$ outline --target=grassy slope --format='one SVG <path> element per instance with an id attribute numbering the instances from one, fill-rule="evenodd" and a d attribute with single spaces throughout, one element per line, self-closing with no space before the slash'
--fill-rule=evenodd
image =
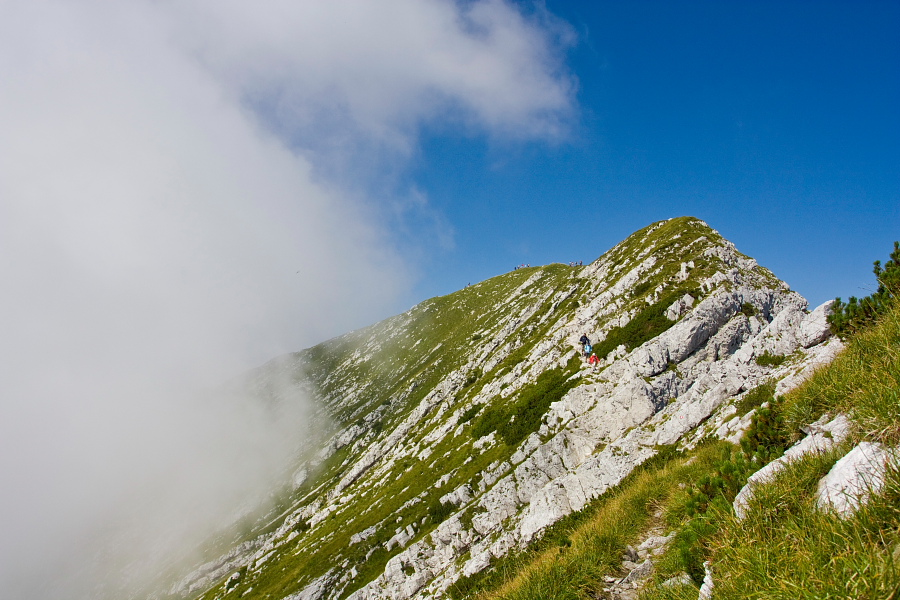
<path id="1" fill-rule="evenodd" d="M 424 302 L 407 313 L 331 341 L 296 355 L 305 364 L 305 374 L 316 384 L 320 396 L 337 407 L 332 418 L 342 426 L 361 422 L 382 407 L 378 430 L 388 432 L 395 428 L 439 381 L 468 362 L 473 344 L 502 324 L 497 316 L 527 314 L 514 336 L 520 348 L 528 349 L 544 333 L 552 306 L 545 301 L 534 307 L 535 298 L 551 296 L 578 286 L 573 269 L 561 264 L 517 270 L 449 295 Z M 346 562 L 347 568 L 356 567 L 360 573 L 354 585 L 344 590 L 344 596 L 381 573 L 388 559 L 402 549 L 386 550 L 382 546 L 396 531 L 414 523 L 418 527 L 417 540 L 434 528 L 428 514 L 439 496 L 476 476 L 494 461 L 506 458 L 510 450 L 501 446 L 477 453 L 471 451 L 472 437 L 462 441 L 449 437 L 434 448 L 429 460 L 403 459 L 394 472 L 377 479 L 366 474 L 346 491 L 358 491 L 342 509 L 304 535 L 315 543 L 280 547 L 261 576 L 238 587 L 238 593 L 252 586 L 255 597 L 280 597 L 298 589 L 336 565 Z M 323 465 L 314 482 L 299 492 L 311 499 L 344 474 L 354 455 L 350 446 L 343 447 Z M 513 350 L 485 379 L 507 370 L 523 356 Z M 350 544 L 350 534 L 378 525 L 378 533 L 361 543 Z M 457 467 L 449 481 L 441 488 L 434 488 L 435 479 L 446 472 L 446 464 Z M 448 409 L 452 410 L 479 387 L 478 377 Z M 347 357 L 367 347 L 376 360 L 351 360 Z M 345 403 L 343 393 L 349 386 L 358 389 L 357 402 Z M 512 293 L 533 276 L 536 280 L 517 297 Z M 409 443 L 416 444 L 428 431 L 416 431 Z M 218 585 L 201 598 L 215 598 L 221 589 Z M 554 312 L 567 310 L 567 306 L 556 306 Z"/>
<path id="2" fill-rule="evenodd" d="M 281 507 L 292 510 L 306 505 L 315 506 L 366 450 L 382 442 L 439 383 L 455 370 L 465 376 L 465 387 L 438 409 L 446 414 L 469 407 L 484 385 L 530 364 L 532 350 L 561 322 L 572 318 L 573 311 L 611 288 L 651 254 L 658 259 L 641 277 L 640 283 L 621 298 L 619 309 L 606 320 L 625 313 L 632 315 L 632 327 L 604 327 L 611 347 L 624 342 L 629 348 L 655 335 L 671 323 L 659 321 L 657 312 L 686 291 L 701 298 L 698 282 L 722 268 L 719 260 L 702 252 L 708 245 L 722 242 L 720 236 L 698 220 L 685 217 L 647 226 L 605 254 L 598 263 L 607 271 L 600 284 L 580 276 L 583 270 L 559 264 L 516 270 L 443 297 L 429 300 L 400 315 L 296 354 L 291 371 L 295 380 L 311 382 L 324 403 L 323 409 L 338 428 L 358 425 L 364 430 L 357 440 L 337 450 L 301 489 L 282 499 Z M 423 454 L 414 455 L 434 426 L 414 431 L 403 443 L 410 455 L 383 469 L 379 463 L 344 490 L 348 500 L 313 528 L 298 527 L 298 538 L 274 551 L 261 574 L 243 578 L 235 592 L 239 594 L 253 587 L 252 598 L 279 598 L 296 591 L 333 568 L 343 572 L 355 567 L 359 574 L 343 591 L 344 596 L 376 577 L 399 548 L 385 550 L 384 543 L 398 530 L 414 524 L 418 540 L 434 528 L 438 497 L 464 483 L 471 482 L 494 462 L 507 459 L 515 447 L 501 443 L 482 451 L 473 451 L 474 439 L 466 428 L 458 436 L 452 432 Z M 527 389 L 494 397 L 491 406 L 506 403 L 512 411 Z M 377 533 L 362 543 L 350 544 L 350 535 L 375 525 Z M 688 278 L 681 283 L 675 276 L 685 261 L 694 262 Z M 759 267 L 758 275 L 775 286 L 778 279 Z M 222 592 L 218 584 L 201 597 L 210 600 Z M 449 471 L 449 481 L 435 490 L 435 479 Z M 484 352 L 484 343 L 498 336 L 498 345 Z M 499 336 L 503 328 L 511 328 L 509 335 Z M 264 526 L 278 526 L 271 519 Z"/>
<path id="3" fill-rule="evenodd" d="M 707 495 L 708 506 L 699 511 L 693 503 L 699 495 L 697 483 L 705 475 L 727 472 L 723 465 L 736 466 L 738 452 L 726 442 L 708 442 L 686 456 L 674 455 L 666 465 L 646 468 L 592 504 L 585 512 L 591 516 L 548 535 L 542 547 L 510 559 L 511 565 L 503 565 L 455 596 L 468 597 L 479 590 L 481 600 L 580 599 L 602 597 L 603 576 L 624 574 L 616 571 L 626 544 L 640 540 L 640 531 L 661 511 L 677 538 L 659 561 L 652 584 L 643 591 L 641 599 L 696 599 L 698 586 L 663 587 L 658 584 L 683 570 L 691 573 L 698 584 L 702 576 L 701 561 L 708 559 L 714 564 L 715 599 L 762 598 L 900 598 L 900 474 L 893 471 L 883 492 L 847 521 L 813 509 L 816 485 L 838 458 L 860 439 L 875 440 L 895 446 L 900 440 L 900 305 L 895 306 L 877 326 L 850 340 L 846 351 L 791 394 L 780 408 L 780 430 L 768 433 L 784 440 L 800 436 L 799 427 L 825 413 L 850 412 L 858 428 L 853 439 L 828 454 L 807 458 L 792 465 L 773 484 L 760 489 L 744 522 L 734 518 L 730 503 L 737 488 L 756 467 L 744 469 L 738 482 Z"/>

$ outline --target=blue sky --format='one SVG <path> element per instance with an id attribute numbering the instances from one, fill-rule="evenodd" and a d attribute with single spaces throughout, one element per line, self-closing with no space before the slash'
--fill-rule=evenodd
<path id="1" fill-rule="evenodd" d="M 446 293 L 524 263 L 543 264 L 554 261 L 591 260 L 634 231 L 656 220 L 683 215 L 700 217 L 816 304 L 836 296 L 865 295 L 873 287 L 872 260 L 885 259 L 900 231 L 900 21 L 900 4 L 893 2 L 688 2 L 587 2 L 548 0 L 545 7 L 570 25 L 577 38 L 565 53 L 565 65 L 577 82 L 576 103 L 566 139 L 520 143 L 440 132 L 424 136 L 409 175 L 454 229 L 454 249 L 426 255 L 417 297 Z"/>

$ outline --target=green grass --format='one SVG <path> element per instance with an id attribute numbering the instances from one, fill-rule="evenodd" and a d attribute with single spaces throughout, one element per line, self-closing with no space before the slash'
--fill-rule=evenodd
<path id="1" fill-rule="evenodd" d="M 453 509 L 438 499 L 461 484 L 476 484 L 487 465 L 508 459 L 519 443 L 539 427 L 547 408 L 577 382 L 569 377 L 582 366 L 577 358 L 563 369 L 548 369 L 529 385 L 514 380 L 503 393 L 509 397 L 488 402 L 481 391 L 500 376 L 527 374 L 540 355 L 535 352 L 537 345 L 549 339 L 558 323 L 572 319 L 574 309 L 584 307 L 652 253 L 659 258 L 635 288 L 621 298 L 623 310 L 640 309 L 630 324 L 610 334 L 630 349 L 672 325 L 661 313 L 676 298 L 689 290 L 699 300 L 698 281 L 721 269 L 720 260 L 702 254 L 708 243 L 695 243 L 703 237 L 716 244 L 722 239 L 699 221 L 688 217 L 657 223 L 628 238 L 599 261 L 612 273 L 602 285 L 580 276 L 583 270 L 558 264 L 512 271 L 451 294 L 426 301 L 407 312 L 293 355 L 289 365 L 291 381 L 311 384 L 336 430 L 355 423 L 368 431 L 342 448 L 315 470 L 301 489 L 279 500 L 285 512 L 313 503 L 330 492 L 351 465 L 374 444 L 382 443 L 440 382 L 456 370 L 460 386 L 439 402 L 419 427 L 399 443 L 406 448 L 427 448 L 432 453 L 422 460 L 399 460 L 391 466 L 382 458 L 345 490 L 353 496 L 323 521 L 298 529 L 299 536 L 276 551 L 260 575 L 248 572 L 231 596 L 253 586 L 252 598 L 281 597 L 294 592 L 339 564 L 357 568 L 359 575 L 339 592 L 344 597 L 378 576 L 388 560 L 402 550 L 382 547 L 398 528 L 415 523 L 418 532 L 413 541 L 429 534 Z M 433 414 L 461 414 L 458 436 L 451 433 L 435 443 L 424 441 L 448 417 L 432 418 Z M 475 451 L 472 431 L 497 431 L 501 443 Z M 248 524 L 239 536 L 243 540 L 280 524 L 271 518 L 264 523 Z M 378 533 L 361 543 L 349 544 L 351 534 L 376 525 Z M 695 262 L 686 282 L 676 278 L 682 262 Z M 258 370 L 261 379 L 281 368 L 274 363 Z M 483 345 L 490 350 L 475 364 L 473 350 Z M 448 472 L 452 477 L 440 488 L 434 488 L 435 479 Z M 201 597 L 212 600 L 221 590 L 222 581 Z M 565 355 L 569 350 L 557 339 L 555 349 Z M 646 298 L 655 293 L 656 302 L 648 306 Z M 577 547 L 574 536 L 565 549 Z M 581 519 L 573 516 L 566 527 Z M 573 574 L 562 570 L 560 578 Z"/>
<path id="2" fill-rule="evenodd" d="M 766 382 L 748 391 L 735 405 L 738 416 L 743 416 L 753 409 L 758 407 L 764 403 L 769 402 L 773 399 L 776 386 L 774 382 Z"/>
<path id="3" fill-rule="evenodd" d="M 846 350 L 827 368 L 818 370 L 797 393 L 791 396 L 786 409 L 786 419 L 794 433 L 802 425 L 813 421 L 825 412 L 851 411 L 863 437 L 882 442 L 892 446 L 900 443 L 900 336 L 900 305 L 896 302 L 877 324 L 850 338 Z"/>
<path id="4" fill-rule="evenodd" d="M 790 465 L 771 483 L 756 489 L 745 520 L 737 521 L 728 502 L 713 502 L 705 514 L 705 529 L 687 545 L 676 545 L 666 556 L 669 573 L 680 567 L 688 570 L 707 558 L 714 564 L 716 599 L 761 598 L 807 599 L 818 598 L 842 598 L 879 599 L 900 597 L 900 473 L 890 470 L 884 490 L 853 516 L 844 520 L 815 508 L 815 493 L 820 479 L 860 437 L 895 445 L 900 424 L 897 397 L 900 388 L 898 351 L 900 344 L 900 309 L 896 304 L 875 326 L 849 339 L 848 349 L 780 403 L 774 405 L 771 412 L 781 414 L 769 419 L 772 432 L 780 429 L 782 443 L 798 437 L 800 425 L 811 422 L 823 413 L 848 412 L 858 427 L 853 438 L 826 454 L 812 455 Z M 650 588 L 640 598 L 651 600 L 674 597 L 674 591 Z M 683 537 L 690 538 L 694 520 L 682 525 Z M 692 560 L 683 560 L 685 549 L 695 552 Z"/>
<path id="5" fill-rule="evenodd" d="M 570 515 L 547 530 L 541 539 L 524 552 L 510 555 L 495 562 L 490 569 L 471 578 L 464 578 L 450 589 L 452 599 L 477 598 L 481 600 L 528 600 L 569 598 L 582 599 L 597 597 L 604 586 L 603 577 L 612 574 L 621 575 L 619 567 L 626 545 L 636 543 L 641 532 L 653 523 L 659 523 L 658 512 L 679 488 L 697 477 L 710 467 L 712 458 L 716 455 L 714 449 L 704 448 L 691 463 L 676 453 L 664 452 L 635 470 L 622 482 L 588 505 L 583 511 Z"/>
<path id="6" fill-rule="evenodd" d="M 734 517 L 731 502 L 749 474 L 777 456 L 796 438 L 797 428 L 825 412 L 852 411 L 860 437 L 896 444 L 900 412 L 897 396 L 900 385 L 900 311 L 895 307 L 878 325 L 850 340 L 848 350 L 785 399 L 773 397 L 774 385 L 767 382 L 743 396 L 738 411 L 746 412 L 768 401 L 768 408 L 759 408 L 740 448 L 725 442 L 706 442 L 689 455 L 640 469 L 587 508 L 552 527 L 536 545 L 525 551 L 494 562 L 487 571 L 459 581 L 451 590 L 451 597 L 490 600 L 587 599 L 601 596 L 604 576 L 622 574 L 618 570 L 625 545 L 639 540 L 642 531 L 654 523 L 654 512 L 662 509 L 667 530 L 675 530 L 676 537 L 656 563 L 656 574 L 640 596 L 642 600 L 695 599 L 706 559 L 713 563 L 716 599 L 900 598 L 900 472 L 890 471 L 885 490 L 848 520 L 815 509 L 815 493 L 819 481 L 852 445 L 856 437 L 827 453 L 811 456 L 791 464 L 771 484 L 758 488 L 743 522 Z M 684 571 L 694 579 L 691 585 L 660 587 L 662 581 Z"/>
<path id="7" fill-rule="evenodd" d="M 571 367 L 565 371 L 561 368 L 551 369 L 542 373 L 533 384 L 520 389 L 513 402 L 505 403 L 496 398 L 474 423 L 471 432 L 473 437 L 478 438 L 495 431 L 507 446 L 516 446 L 530 434 L 538 430 L 542 418 L 552 403 L 560 400 L 566 392 L 576 385 L 579 381 L 571 379 L 572 371 Z M 576 356 L 575 361 L 581 362 Z"/>
<path id="8" fill-rule="evenodd" d="M 819 480 L 830 468 L 841 452 L 833 451 L 793 463 L 774 483 L 759 488 L 747 518 L 740 522 L 734 517 L 727 502 L 714 505 L 707 516 L 708 529 L 702 543 L 700 559 L 711 559 L 715 575 L 715 598 L 720 599 L 757 598 L 891 598 L 900 591 L 900 576 L 893 553 L 898 546 L 898 526 L 900 520 L 900 478 L 895 474 L 886 493 L 878 497 L 852 519 L 843 520 L 815 509 L 813 497 Z M 645 600 L 669 597 L 661 590 L 650 589 L 641 597 Z M 674 568 L 663 561 L 660 570 L 672 572 Z"/>
<path id="9" fill-rule="evenodd" d="M 767 349 L 764 353 L 756 357 L 755 361 L 758 365 L 768 367 L 777 367 L 784 363 L 787 357 L 782 355 L 772 354 Z"/>

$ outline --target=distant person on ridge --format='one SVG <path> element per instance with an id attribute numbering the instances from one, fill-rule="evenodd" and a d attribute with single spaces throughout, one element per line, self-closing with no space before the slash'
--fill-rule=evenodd
<path id="1" fill-rule="evenodd" d="M 581 347 L 581 354 L 582 356 L 586 356 L 584 352 L 585 350 L 585 346 L 591 342 L 585 333 L 580 337 L 579 342 L 579 343 Z"/>
<path id="2" fill-rule="evenodd" d="M 595 353 L 591 353 L 590 357 L 588 361 L 589 363 L 592 367 L 592 371 L 595 372 L 596 371 L 599 360 Z"/>

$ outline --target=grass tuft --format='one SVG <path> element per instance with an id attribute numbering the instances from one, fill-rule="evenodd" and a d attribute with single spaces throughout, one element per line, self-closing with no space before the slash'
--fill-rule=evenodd
<path id="1" fill-rule="evenodd" d="M 900 443 L 900 336 L 900 303 L 896 302 L 877 324 L 849 339 L 847 348 L 829 366 L 818 371 L 790 398 L 785 410 L 785 421 L 794 433 L 804 424 L 812 422 L 824 413 L 851 412 L 861 437 L 893 446 Z"/>

